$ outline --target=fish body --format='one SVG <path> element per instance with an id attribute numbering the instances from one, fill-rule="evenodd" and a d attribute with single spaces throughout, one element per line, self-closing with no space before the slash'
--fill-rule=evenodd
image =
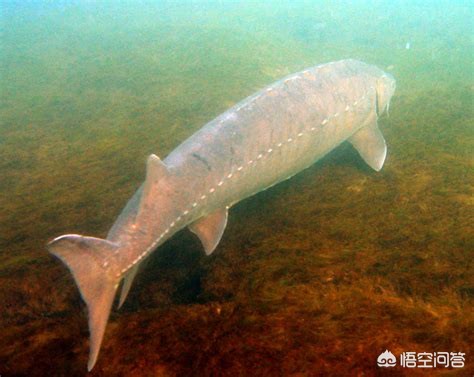
<path id="1" fill-rule="evenodd" d="M 48 244 L 48 249 L 65 263 L 71 271 L 88 308 L 91 341 L 88 369 L 92 369 L 96 361 L 113 300 L 119 284 L 123 279 L 119 305 L 125 300 L 139 266 L 146 257 L 179 230 L 187 227 L 199 237 L 207 255 L 214 251 L 221 238 L 227 222 L 228 209 L 239 201 L 291 177 L 309 166 L 345 141 L 350 141 L 365 161 L 377 171 L 381 169 L 386 155 L 386 145 L 377 125 L 378 116 L 387 109 L 396 86 L 393 77 L 374 66 L 353 60 L 345 60 L 317 66 L 285 77 L 240 102 L 193 134 L 168 155 L 163 161 L 153 154 L 148 159 L 145 181 L 130 200 L 104 239 L 71 234 L 58 237 Z"/>

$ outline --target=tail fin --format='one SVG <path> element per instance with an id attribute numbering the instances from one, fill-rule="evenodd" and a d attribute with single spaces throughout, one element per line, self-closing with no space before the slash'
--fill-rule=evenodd
<path id="1" fill-rule="evenodd" d="M 87 306 L 88 311 L 90 338 L 90 349 L 88 365 L 88 371 L 92 369 L 97 359 L 104 333 L 119 280 L 107 268 L 108 264 L 107 260 L 119 246 L 114 243 L 102 239 L 77 235 L 65 235 L 55 239 L 48 244 L 48 250 L 64 262 L 71 272 L 80 291 L 81 295 Z"/>

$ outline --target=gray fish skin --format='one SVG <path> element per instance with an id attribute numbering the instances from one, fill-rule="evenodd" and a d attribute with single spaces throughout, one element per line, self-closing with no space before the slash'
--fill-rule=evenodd
<path id="1" fill-rule="evenodd" d="M 351 142 L 365 161 L 377 171 L 381 169 L 386 155 L 386 145 L 377 125 L 377 117 L 388 108 L 395 89 L 395 81 L 392 76 L 373 66 L 354 60 L 343 60 L 313 67 L 280 80 L 247 98 L 207 124 L 170 153 L 163 162 L 155 155 L 149 156 L 145 182 L 130 200 L 105 239 L 75 235 L 66 235 L 56 238 L 48 244 L 48 249 L 68 266 L 73 275 L 88 309 L 90 336 L 90 351 L 88 369 L 92 369 L 96 361 L 113 300 L 120 281 L 124 279 L 119 305 L 124 301 L 141 262 L 153 251 L 178 231 L 188 226 L 202 241 L 206 254 L 211 254 L 219 242 L 226 225 L 228 208 L 241 200 L 291 177 L 311 165 L 346 140 Z"/>

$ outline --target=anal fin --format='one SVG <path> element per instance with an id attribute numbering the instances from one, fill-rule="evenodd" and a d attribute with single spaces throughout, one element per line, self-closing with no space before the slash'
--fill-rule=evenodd
<path id="1" fill-rule="evenodd" d="M 358 130 L 349 140 L 349 141 L 368 165 L 376 171 L 380 171 L 385 161 L 387 150 L 386 144 L 383 136 L 379 129 L 375 118 L 370 124 Z"/>
<path id="2" fill-rule="evenodd" d="M 214 251 L 218 244 L 220 240 L 225 229 L 227 223 L 228 211 L 227 209 L 220 209 L 220 210 L 199 219 L 195 222 L 189 225 L 189 229 L 198 236 L 201 241 L 205 250 L 206 255 L 210 255 Z"/>
<path id="3" fill-rule="evenodd" d="M 131 288 L 133 282 L 138 272 L 139 266 L 141 264 L 137 264 L 134 266 L 128 271 L 126 276 L 125 276 L 123 281 L 119 299 L 118 308 L 119 309 L 121 308 L 126 299 Z"/>

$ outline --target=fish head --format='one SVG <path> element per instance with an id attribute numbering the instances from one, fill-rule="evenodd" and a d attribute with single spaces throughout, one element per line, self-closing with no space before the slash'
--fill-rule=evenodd
<path id="1" fill-rule="evenodd" d="M 380 115 L 386 110 L 388 114 L 391 99 L 395 91 L 396 87 L 396 82 L 393 76 L 387 73 L 383 73 L 377 80 L 376 84 L 377 106 L 377 114 Z"/>

